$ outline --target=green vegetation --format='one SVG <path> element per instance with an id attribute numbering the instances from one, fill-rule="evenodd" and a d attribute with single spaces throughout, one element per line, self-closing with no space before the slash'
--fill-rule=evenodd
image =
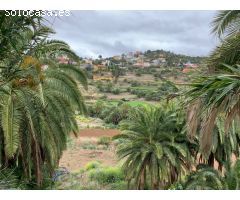
<path id="1" fill-rule="evenodd" d="M 104 145 L 109 146 L 110 142 L 111 142 L 111 138 L 106 136 L 103 136 L 99 138 L 97 143 L 101 145 Z"/>
<path id="2" fill-rule="evenodd" d="M 150 101 L 159 101 L 165 99 L 170 95 L 178 92 L 179 90 L 174 84 L 169 81 L 166 81 L 161 84 L 161 85 L 157 87 L 152 86 L 148 86 L 142 87 L 143 86 L 133 87 L 129 88 L 130 93 L 135 94 L 140 98 L 143 97 L 147 100 Z"/>
<path id="3" fill-rule="evenodd" d="M 218 116 L 224 115 L 225 119 L 225 132 L 227 133 L 232 122 L 238 115 L 240 102 L 238 97 L 239 95 L 239 77 L 240 73 L 239 62 L 240 55 L 239 50 L 240 45 L 239 28 L 237 24 L 240 20 L 239 15 L 239 11 L 220 11 L 213 22 L 213 32 L 223 38 L 222 42 L 209 57 L 208 61 L 209 71 L 212 73 L 208 76 L 204 75 L 195 78 L 187 95 L 190 106 L 189 110 L 191 109 L 188 122 L 189 126 L 188 132 L 192 136 L 196 134 L 196 128 L 201 120 L 202 121 L 201 126 L 201 149 L 208 155 L 212 145 L 212 136 L 215 123 Z M 198 114 L 202 112 L 202 115 Z"/>
<path id="4" fill-rule="evenodd" d="M 115 183 L 121 181 L 125 180 L 124 179 L 123 173 L 120 168 L 114 167 L 109 167 L 105 168 L 100 168 L 91 170 L 88 175 L 91 181 L 92 180 L 99 182 L 97 183 L 104 184 Z"/>
<path id="5" fill-rule="evenodd" d="M 81 60 L 65 42 L 49 39 L 49 35 L 55 32 L 46 26 L 43 18 L 34 16 L 30 17 L 18 16 L 6 17 L 4 11 L 0 11 L 0 144 L 0 189 L 146 189 L 240 189 L 240 128 L 239 124 L 240 110 L 240 58 L 239 11 L 219 11 L 212 24 L 212 32 L 222 40 L 219 45 L 208 58 L 184 56 L 161 50 L 152 51 L 148 50 L 143 54 L 139 54 L 136 58 L 144 58 L 150 61 L 160 58 L 159 65 L 140 68 L 127 61 L 124 54 L 118 59 L 110 58 L 110 63 L 106 71 L 112 73 L 113 81 L 109 77 L 108 81 L 91 81 L 92 93 L 98 92 L 104 95 L 96 99 L 90 94 L 86 106 L 83 97 L 88 86 L 85 74 L 79 67 Z M 54 179 L 58 168 L 60 158 L 66 148 L 91 152 L 90 159 L 97 159 L 97 153 L 111 151 L 116 152 L 119 163 L 115 166 L 105 166 L 95 160 L 73 173 L 65 173 L 59 178 Z M 93 118 L 100 118 L 104 128 L 119 128 L 122 132 L 113 138 L 104 136 L 94 140 L 85 140 L 78 148 L 71 137 L 67 136 L 71 133 L 78 134 L 79 124 L 91 122 L 84 114 L 88 114 Z M 199 70 L 187 75 L 182 72 L 183 64 L 188 61 L 202 65 Z M 101 54 L 98 59 L 92 62 L 101 66 L 103 58 Z M 59 57 L 68 59 L 68 64 L 60 64 Z M 91 70 L 86 69 L 88 76 L 93 77 Z M 142 81 L 136 81 L 136 76 Z"/>
<path id="6" fill-rule="evenodd" d="M 192 63 L 200 63 L 204 61 L 204 57 L 195 57 L 183 55 L 173 53 L 173 52 L 161 50 L 157 50 L 153 51 L 149 50 L 144 53 L 147 59 L 155 59 L 159 58 L 159 55 L 164 55 L 166 60 L 165 66 L 171 67 L 176 66 L 176 64 L 180 62 L 185 63 L 189 61 Z"/>
<path id="7" fill-rule="evenodd" d="M 65 179 L 56 183 L 53 189 L 79 189 L 90 190 L 95 189 L 93 190 L 100 189 L 123 190 L 125 190 L 128 188 L 127 183 L 124 179 L 124 176 L 122 170 L 118 167 L 114 167 L 104 166 L 100 163 L 96 161 L 95 161 L 88 163 L 85 168 L 80 170 L 80 172 L 75 173 L 71 174 L 64 178 Z M 64 186 L 67 182 L 68 186 Z"/>
<path id="8" fill-rule="evenodd" d="M 97 161 L 93 161 L 88 163 L 87 164 L 85 167 L 86 171 L 88 171 L 94 169 L 99 168 L 101 164 L 99 164 L 101 163 Z"/>
<path id="9" fill-rule="evenodd" d="M 121 102 L 117 104 L 116 105 L 114 101 L 112 105 L 112 102 L 108 103 L 103 101 L 98 101 L 93 105 L 88 107 L 88 109 L 90 116 L 94 117 L 98 117 L 102 119 L 107 123 L 112 123 L 110 124 L 118 125 L 120 121 L 127 118 L 129 113 L 131 109 L 131 106 L 126 103 L 121 103 Z"/>
<path id="10" fill-rule="evenodd" d="M 104 84 L 105 83 L 99 82 L 95 83 L 97 84 L 97 88 L 98 88 L 100 92 L 104 92 L 108 93 L 119 94 L 122 92 L 123 92 L 125 91 L 120 89 L 120 88 L 113 85 L 112 82 L 108 82 Z"/>
<path id="11" fill-rule="evenodd" d="M 133 181 L 136 189 L 143 189 L 147 187 L 148 184 L 151 189 L 158 189 L 162 186 L 164 188 L 178 180 L 184 172 L 190 169 L 191 163 L 190 155 L 187 138 L 183 131 L 184 131 L 184 122 L 181 113 L 177 113 L 174 106 L 164 105 L 166 106 L 156 107 L 151 106 L 145 107 L 140 107 L 131 113 L 130 119 L 121 124 L 122 135 L 114 137 L 123 139 L 122 143 L 118 144 L 117 153 L 121 159 L 125 158 L 124 160 L 123 167 L 128 181 Z M 150 177 L 150 183 L 147 182 L 147 177 Z"/>
<path id="12" fill-rule="evenodd" d="M 66 55 L 77 63 L 79 59 L 66 43 L 61 41 L 48 39 L 49 35 L 55 31 L 44 25 L 42 17 L 5 16 L 5 11 L 0 11 L 0 16 L 1 22 L 0 27 L 1 31 L 0 40 L 0 69 L 0 102 L 0 125 L 0 169 L 13 169 L 17 175 L 18 179 L 23 181 L 31 187 L 43 187 L 57 166 L 63 150 L 66 148 L 67 136 L 70 132 L 78 133 L 78 127 L 75 118 L 75 111 L 85 112 L 85 107 L 81 92 L 78 88 L 78 83 L 87 88 L 87 80 L 83 72 L 76 65 L 59 65 L 57 58 L 62 55 Z"/>

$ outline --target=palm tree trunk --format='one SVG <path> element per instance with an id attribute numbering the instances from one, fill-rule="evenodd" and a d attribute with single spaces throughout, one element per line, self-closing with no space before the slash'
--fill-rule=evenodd
<path id="1" fill-rule="evenodd" d="M 214 162 L 215 158 L 214 160 L 214 155 L 215 154 L 211 153 L 208 159 L 208 165 L 212 167 L 214 167 Z"/>
<path id="2" fill-rule="evenodd" d="M 40 167 L 41 166 L 39 154 L 39 149 L 37 143 L 33 142 L 36 144 L 34 144 L 34 148 L 33 148 L 34 150 L 35 168 L 36 179 L 37 185 L 39 188 L 42 184 L 42 175 Z"/>
<path id="3" fill-rule="evenodd" d="M 145 185 L 146 176 L 146 172 L 145 165 L 144 167 L 141 171 L 140 179 L 139 182 L 138 186 L 138 190 L 143 190 Z"/>

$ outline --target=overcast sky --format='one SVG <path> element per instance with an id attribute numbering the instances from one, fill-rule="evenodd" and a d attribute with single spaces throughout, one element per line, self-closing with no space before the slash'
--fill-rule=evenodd
<path id="1" fill-rule="evenodd" d="M 71 16 L 67 17 L 62 17 L 54 20 L 52 25 L 56 32 L 57 32 L 54 38 L 63 40 L 69 43 L 73 50 L 77 52 L 79 56 L 85 57 L 96 57 L 101 54 L 103 57 L 107 57 L 138 50 L 142 51 L 162 49 L 188 55 L 201 56 L 206 56 L 213 49 L 217 42 L 216 38 L 210 34 L 210 23 L 216 11 L 71 11 Z"/>

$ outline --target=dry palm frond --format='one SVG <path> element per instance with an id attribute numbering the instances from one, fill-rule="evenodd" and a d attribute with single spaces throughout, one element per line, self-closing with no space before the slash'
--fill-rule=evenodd
<path id="1" fill-rule="evenodd" d="M 210 110 L 209 114 L 204 120 L 201 127 L 200 134 L 200 149 L 204 152 L 202 153 L 206 156 L 208 155 L 210 151 L 212 146 L 212 142 L 213 130 L 215 126 L 215 121 L 218 113 L 218 109 L 216 108 L 214 108 Z"/>
<path id="2" fill-rule="evenodd" d="M 202 100 L 198 99 L 191 104 L 190 104 L 187 110 L 187 132 L 190 139 L 193 139 L 197 132 L 197 129 L 199 125 L 200 121 L 199 112 L 201 108 L 201 101 Z"/>
<path id="3" fill-rule="evenodd" d="M 240 101 L 238 101 L 230 110 L 226 115 L 225 124 L 225 133 L 228 133 L 230 125 L 231 125 L 235 117 L 240 114 Z"/>

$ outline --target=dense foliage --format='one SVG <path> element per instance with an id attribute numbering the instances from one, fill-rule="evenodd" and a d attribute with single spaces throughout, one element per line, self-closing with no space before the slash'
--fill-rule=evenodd
<path id="1" fill-rule="evenodd" d="M 78 127 L 75 118 L 75 111 L 84 112 L 85 108 L 81 92 L 78 87 L 78 84 L 82 84 L 86 89 L 87 85 L 87 81 L 84 74 L 77 66 L 72 64 L 66 65 L 60 65 L 57 60 L 59 56 L 67 56 L 77 63 L 79 59 L 77 55 L 73 52 L 67 44 L 61 41 L 48 39 L 49 35 L 55 32 L 44 24 L 42 18 L 17 16 L 11 17 L 6 17 L 4 11 L 0 11 L 0 27 L 1 31 L 0 40 L 1 44 L 0 55 L 1 59 L 0 64 L 0 149 L 0 168 L 14 168 L 25 181 L 33 184 L 39 186 L 43 185 L 44 178 L 50 178 L 61 156 L 62 152 L 66 147 L 67 135 L 71 132 L 77 133 Z"/>
<path id="2" fill-rule="evenodd" d="M 148 187 L 155 189 L 164 188 L 170 185 L 179 179 L 181 175 L 188 171 L 191 165 L 191 158 L 189 146 L 190 146 L 184 131 L 184 119 L 181 112 L 177 112 L 176 106 L 167 105 L 157 107 L 150 106 L 144 107 L 138 107 L 131 113 L 130 118 L 122 123 L 121 126 L 122 134 L 115 137 L 115 138 L 124 140 L 118 145 L 117 152 L 120 159 L 124 159 L 123 168 L 126 174 L 126 178 L 129 182 L 133 181 L 136 188 L 141 189 Z M 151 180 L 149 184 L 147 176 Z"/>

